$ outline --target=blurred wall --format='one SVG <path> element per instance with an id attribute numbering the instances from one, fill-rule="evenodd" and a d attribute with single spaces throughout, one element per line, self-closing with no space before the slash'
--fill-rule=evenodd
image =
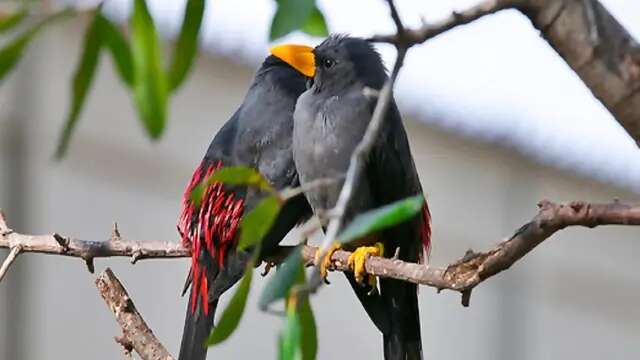
<path id="1" fill-rule="evenodd" d="M 168 240 L 177 239 L 175 225 L 183 188 L 213 135 L 240 102 L 254 71 L 226 60 L 202 56 L 193 75 L 171 104 L 171 116 L 165 136 L 156 143 L 149 142 L 138 124 L 130 101 L 105 56 L 67 157 L 61 163 L 50 160 L 69 102 L 69 80 L 77 60 L 82 25 L 76 22 L 48 32 L 30 47 L 18 70 L 0 88 L 0 207 L 5 209 L 11 226 L 24 233 L 49 233 L 54 231 L 84 239 L 107 240 L 114 220 L 126 238 Z M 640 250 L 637 228 L 608 227 L 593 230 L 571 229 L 561 232 L 508 271 L 475 289 L 469 308 L 461 308 L 459 295 L 422 287 L 420 294 L 425 357 L 435 359 L 506 359 L 602 358 L 631 359 L 640 357 L 640 311 L 640 275 L 634 266 Z M 539 199 L 608 201 L 615 197 L 638 202 L 639 195 L 537 165 L 511 151 L 477 143 L 407 120 L 413 151 L 434 217 L 434 246 L 431 263 L 441 266 L 459 257 L 469 248 L 484 250 L 507 236 L 533 216 Z M 115 321 L 94 287 L 94 278 L 79 259 L 28 254 L 20 256 L 0 286 L 0 359 L 118 359 L 123 355 L 112 337 L 120 333 Z M 125 259 L 96 260 L 97 272 L 110 265 L 121 279 L 147 322 L 172 353 L 177 354 L 186 302 L 179 296 L 187 269 L 187 260 L 143 261 L 133 266 Z M 381 358 L 381 341 L 340 274 L 332 274 L 332 283 L 312 299 L 319 325 L 320 359 L 337 359 L 356 356 L 365 359 Z M 264 282 L 259 277 L 240 328 L 228 342 L 210 351 L 210 358 L 276 358 L 275 343 L 282 319 L 257 311 L 255 296 Z"/>

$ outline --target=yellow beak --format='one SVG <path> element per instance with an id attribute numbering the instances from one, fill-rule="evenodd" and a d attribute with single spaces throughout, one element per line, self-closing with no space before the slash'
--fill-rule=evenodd
<path id="1" fill-rule="evenodd" d="M 303 45 L 279 45 L 275 46 L 270 49 L 271 54 L 277 57 L 288 64 L 301 73 L 308 77 L 313 77 L 315 74 L 315 56 L 313 53 L 313 48 Z"/>

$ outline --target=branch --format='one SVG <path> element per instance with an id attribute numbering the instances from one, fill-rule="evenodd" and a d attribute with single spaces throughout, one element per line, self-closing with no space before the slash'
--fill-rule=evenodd
<path id="1" fill-rule="evenodd" d="M 387 43 L 409 47 L 422 43 L 458 26 L 470 23 L 482 17 L 499 11 L 506 8 L 513 7 L 514 0 L 488 0 L 480 3 L 462 12 L 455 12 L 446 18 L 438 22 L 431 24 L 424 23 L 420 28 L 414 29 L 403 29 L 403 31 L 399 31 L 395 34 L 387 35 L 377 35 L 370 38 L 370 41 Z"/>
<path id="2" fill-rule="evenodd" d="M 500 243 L 492 249 L 479 253 L 468 251 L 464 257 L 448 266 L 441 268 L 406 262 L 392 258 L 370 257 L 365 264 L 366 274 L 397 279 L 437 288 L 438 290 L 447 289 L 460 292 L 468 299 L 471 290 L 485 280 L 507 269 L 514 263 L 556 232 L 569 226 L 595 227 L 601 225 L 640 225 L 640 205 L 634 206 L 615 202 L 604 204 L 593 204 L 578 200 L 564 205 L 542 200 L 539 204 L 540 210 L 534 218 L 516 231 L 509 239 Z M 119 247 L 105 246 L 98 242 L 75 240 L 69 243 L 69 250 L 64 254 L 54 247 L 54 251 L 42 251 L 51 249 L 51 235 L 35 236 L 13 233 L 0 236 L 0 247 L 9 248 L 9 243 L 4 237 L 13 235 L 13 246 L 22 246 L 22 252 L 42 252 L 52 254 L 81 257 L 79 249 L 93 253 L 98 253 L 94 248 L 100 249 L 101 257 L 118 256 L 132 256 L 134 248 L 144 254 L 154 254 L 153 258 L 166 258 L 189 257 L 191 252 L 177 243 L 144 241 L 138 242 L 131 242 L 120 240 L 121 247 L 131 249 L 125 252 Z M 339 271 L 351 271 L 347 265 L 347 260 L 351 252 L 340 250 L 334 253 L 331 259 L 333 269 Z M 308 265 L 313 264 L 319 248 L 305 245 L 303 256 Z M 267 262 L 278 263 L 288 255 L 290 248 L 282 247 L 279 252 L 269 258 Z M 2 234 L 3 219 L 0 215 L 0 234 Z M 32 239 L 41 239 L 46 243 L 36 243 Z M 158 244 L 164 244 L 164 249 Z"/>
<path id="3" fill-rule="evenodd" d="M 570 226 L 583 226 L 592 228 L 601 225 L 640 225 L 640 206 L 632 206 L 615 202 L 607 204 L 594 204 L 578 201 L 560 205 L 547 201 L 543 201 L 538 204 L 540 209 L 537 215 L 529 222 L 520 228 L 507 240 L 500 243 L 492 249 L 479 253 L 469 250 L 463 258 L 444 268 L 430 267 L 421 264 L 409 263 L 394 258 L 369 257 L 365 264 L 366 273 L 377 276 L 396 279 L 433 287 L 439 290 L 447 289 L 459 292 L 463 295 L 462 300 L 463 306 L 468 306 L 472 289 L 487 279 L 507 269 L 537 246 L 556 232 Z M 352 271 L 347 265 L 347 259 L 352 253 L 338 249 L 331 257 L 333 270 L 344 271 Z M 313 264 L 318 249 L 307 245 L 302 252 L 307 265 Z"/>
<path id="4" fill-rule="evenodd" d="M 484 16 L 509 8 L 517 9 L 530 19 L 533 25 L 541 31 L 542 35 L 584 82 L 594 95 L 610 112 L 636 142 L 640 145 L 640 46 L 624 27 L 596 0 L 486 0 L 462 12 L 455 12 L 443 20 L 432 24 L 424 24 L 416 29 L 404 29 L 395 34 L 374 36 L 369 40 L 409 47 L 422 43 L 458 26 L 470 23 Z M 392 16 L 395 22 L 397 17 Z"/>
<path id="5" fill-rule="evenodd" d="M 89 271 L 94 273 L 93 258 L 119 256 L 130 257 L 132 264 L 142 259 L 190 257 L 190 250 L 184 247 L 178 242 L 140 241 L 128 241 L 121 238 L 116 226 L 112 235 L 107 241 L 85 241 L 63 236 L 56 233 L 48 235 L 28 235 L 17 233 L 8 227 L 4 215 L 0 209 L 0 248 L 7 248 L 12 249 L 11 253 L 18 252 L 33 252 L 82 258 L 87 264 Z M 0 281 L 6 270 L 4 265 L 8 268 L 6 260 L 0 271 Z"/>
<path id="6" fill-rule="evenodd" d="M 173 360 L 173 358 L 155 336 L 135 307 L 127 292 L 109 267 L 98 276 L 95 282 L 100 294 L 114 314 L 119 325 L 122 329 L 122 335 L 114 339 L 125 348 L 125 352 L 129 352 L 134 349 L 143 360 Z"/>

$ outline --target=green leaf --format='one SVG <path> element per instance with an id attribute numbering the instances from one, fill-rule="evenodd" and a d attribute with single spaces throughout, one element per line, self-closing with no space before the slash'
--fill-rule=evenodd
<path id="1" fill-rule="evenodd" d="M 244 166 L 231 166 L 227 167 L 223 167 L 217 170 L 193 189 L 190 196 L 191 201 L 198 207 L 207 186 L 219 182 L 229 185 L 242 185 L 255 187 L 261 190 L 273 193 L 276 192 L 263 175 L 253 168 Z"/>
<path id="2" fill-rule="evenodd" d="M 72 88 L 71 107 L 66 119 L 64 127 L 56 150 L 55 157 L 59 159 L 63 157 L 68 147 L 71 136 L 76 124 L 92 82 L 98 62 L 100 50 L 102 42 L 99 20 L 100 15 L 97 12 L 94 19 L 85 34 L 83 49 L 79 62 L 74 74 L 72 82 Z"/>
<path id="3" fill-rule="evenodd" d="M 303 27 L 304 24 L 311 14 L 315 6 L 314 0 L 276 0 L 277 4 L 277 9 L 272 21 L 270 33 L 270 40 L 274 40 Z"/>
<path id="4" fill-rule="evenodd" d="M 368 234 L 373 233 L 398 224 L 408 220 L 421 211 L 424 205 L 424 199 L 423 195 L 417 195 L 387 205 L 358 215 L 337 238 L 340 243 L 345 243 L 362 237 Z"/>
<path id="5" fill-rule="evenodd" d="M 310 301 L 308 296 L 303 296 L 303 298 L 298 309 L 298 312 L 301 326 L 302 336 L 301 342 L 302 354 L 302 360 L 315 360 L 317 353 L 317 349 L 318 345 L 316 324 Z M 304 266 L 301 261 L 298 268 L 297 284 L 304 284 L 306 280 L 305 277 Z"/>
<path id="6" fill-rule="evenodd" d="M 198 37 L 203 17 L 206 0 L 188 0 L 186 5 L 184 17 L 180 34 L 178 38 L 176 46 L 173 52 L 173 61 L 169 70 L 170 87 L 173 91 L 182 84 L 191 67 L 197 51 L 198 45 Z"/>
<path id="7" fill-rule="evenodd" d="M 168 81 L 162 65 L 160 44 L 154 23 L 147 7 L 145 0 L 134 0 L 134 7 L 131 22 L 131 36 L 134 74 L 133 79 L 134 100 L 138 109 L 139 115 L 148 133 L 153 139 L 157 139 L 162 133 L 164 129 L 167 115 Z"/>
<path id="8" fill-rule="evenodd" d="M 240 225 L 241 234 L 237 247 L 238 250 L 243 250 L 253 245 L 259 244 L 264 236 L 265 236 L 275 221 L 278 215 L 281 206 L 280 201 L 274 194 L 263 199 L 249 212 L 243 216 Z"/>
<path id="9" fill-rule="evenodd" d="M 0 82 L 17 63 L 26 47 L 29 43 L 45 26 L 73 13 L 72 11 L 67 9 L 51 15 L 47 17 L 20 35 L 0 50 Z"/>
<path id="10" fill-rule="evenodd" d="M 196 208 L 200 206 L 203 197 L 206 189 L 206 182 L 202 182 L 192 189 L 190 196 L 190 199 L 194 204 Z"/>
<path id="11" fill-rule="evenodd" d="M 296 282 L 299 277 L 299 269 L 302 264 L 302 251 L 301 247 L 297 247 L 278 268 L 274 276 L 271 277 L 261 293 L 258 304 L 259 308 L 263 311 L 267 309 L 270 304 L 278 300 L 286 297 L 290 289 Z"/>
<path id="12" fill-rule="evenodd" d="M 131 50 L 125 38 L 119 29 L 107 18 L 103 15 L 99 13 L 96 20 L 99 26 L 103 42 L 106 47 L 109 51 L 112 57 L 118 74 L 123 82 L 130 87 L 133 85 L 133 63 Z"/>
<path id="13" fill-rule="evenodd" d="M 27 10 L 20 10 L 14 14 L 8 15 L 0 15 L 0 33 L 10 30 L 14 27 L 21 23 L 27 15 Z"/>
<path id="14" fill-rule="evenodd" d="M 224 310 L 220 318 L 220 320 L 209 336 L 206 343 L 207 346 L 213 346 L 226 340 L 235 330 L 239 323 L 245 308 L 252 279 L 254 261 L 250 261 L 247 265 L 245 273 L 228 305 Z"/>
<path id="15" fill-rule="evenodd" d="M 319 37 L 323 37 L 328 36 L 328 30 L 326 22 L 324 17 L 321 11 L 315 6 L 314 7 L 311 13 L 305 21 L 301 28 L 302 31 L 310 35 Z"/>
<path id="16" fill-rule="evenodd" d="M 282 360 L 297 360 L 302 358 L 301 345 L 301 327 L 300 318 L 294 307 L 290 307 L 288 310 L 284 328 L 280 336 L 279 359 Z"/>
<path id="17" fill-rule="evenodd" d="M 210 184 L 216 182 L 221 182 L 230 185 L 244 185 L 256 187 L 262 190 L 271 192 L 273 189 L 266 178 L 259 172 L 253 168 L 244 166 L 231 166 L 227 167 L 223 167 L 217 170 L 207 179 L 207 183 Z"/>

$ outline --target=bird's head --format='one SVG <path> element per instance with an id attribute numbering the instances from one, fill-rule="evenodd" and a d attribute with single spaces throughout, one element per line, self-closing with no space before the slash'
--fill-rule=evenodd
<path id="1" fill-rule="evenodd" d="M 360 38 L 337 35 L 332 35 L 315 48 L 302 45 L 279 45 L 272 48 L 271 53 L 306 76 L 313 79 L 314 88 L 318 91 L 332 93 L 356 83 L 375 89 L 381 89 L 387 77 L 386 71 L 379 55 L 370 42 Z"/>

